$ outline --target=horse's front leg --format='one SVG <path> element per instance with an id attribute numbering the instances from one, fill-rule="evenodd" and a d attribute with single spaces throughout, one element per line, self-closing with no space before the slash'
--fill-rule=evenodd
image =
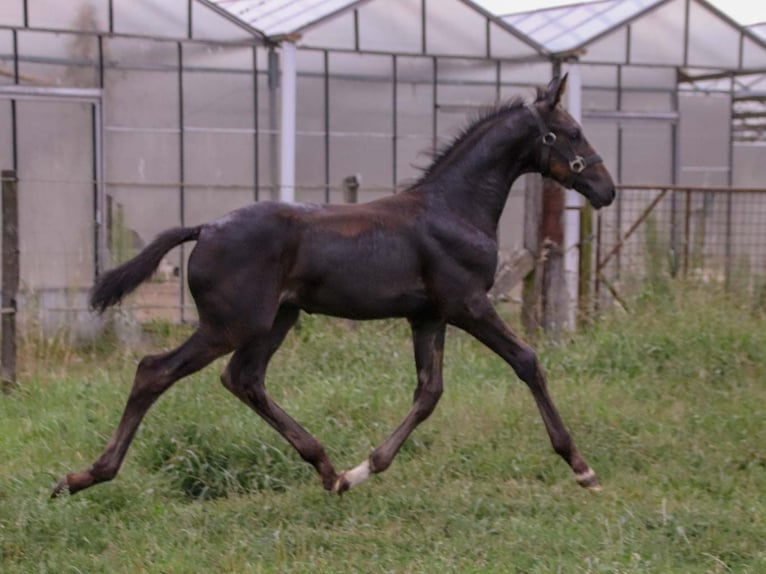
<path id="1" fill-rule="evenodd" d="M 341 493 L 366 480 L 371 474 L 382 472 L 388 468 L 402 445 L 414 429 L 432 413 L 443 391 L 442 369 L 444 340 L 446 325 L 442 322 L 411 322 L 414 350 L 418 381 L 411 409 L 400 424 L 387 439 L 370 454 L 369 458 L 354 468 L 339 475 L 334 487 L 335 492 Z"/>
<path id="2" fill-rule="evenodd" d="M 532 348 L 516 336 L 498 315 L 486 295 L 482 293 L 468 299 L 465 310 L 450 320 L 451 323 L 472 335 L 504 359 L 527 385 L 532 393 L 543 420 L 553 448 L 571 467 L 579 484 L 584 487 L 593 490 L 600 490 L 599 482 L 595 474 L 585 461 L 577 449 L 569 433 L 548 392 L 545 378 Z"/>

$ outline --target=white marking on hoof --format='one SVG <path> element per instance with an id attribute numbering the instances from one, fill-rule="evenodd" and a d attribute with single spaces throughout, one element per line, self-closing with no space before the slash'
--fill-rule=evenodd
<path id="1" fill-rule="evenodd" d="M 597 491 L 601 491 L 601 487 L 597 479 L 595 472 L 590 468 L 586 471 L 581 473 L 577 473 L 575 476 L 577 482 L 582 486 L 587 489 L 595 492 Z"/>

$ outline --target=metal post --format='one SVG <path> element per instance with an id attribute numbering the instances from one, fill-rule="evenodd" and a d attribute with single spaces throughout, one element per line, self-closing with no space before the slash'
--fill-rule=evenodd
<path id="1" fill-rule="evenodd" d="M 280 160 L 280 202 L 295 202 L 295 170 L 296 148 L 296 104 L 297 74 L 296 47 L 294 43 L 286 41 L 281 44 L 281 62 L 282 66 L 281 83 L 281 91 Z"/>
<path id="2" fill-rule="evenodd" d="M 179 222 L 182 227 L 185 223 L 185 166 L 184 101 L 183 68 L 183 46 L 181 42 L 177 42 L 178 69 L 178 83 L 179 135 Z M 180 322 L 185 323 L 185 250 L 183 244 L 179 248 L 180 252 L 179 261 L 179 272 L 180 284 L 179 291 L 180 313 Z"/>
<path id="3" fill-rule="evenodd" d="M 436 57 L 432 57 L 432 62 L 432 141 L 432 148 L 435 153 L 438 146 L 438 118 L 437 114 L 438 110 L 438 61 Z"/>
<path id="4" fill-rule="evenodd" d="M 259 92 L 258 69 L 258 48 L 254 46 L 253 49 L 253 114 L 254 138 L 254 187 L 253 198 L 256 203 L 260 198 L 259 182 L 260 172 L 259 158 L 260 160 L 260 152 L 259 105 Z"/>
<path id="5" fill-rule="evenodd" d="M 581 217 L 585 216 L 584 212 L 589 206 L 583 206 L 582 196 L 573 189 L 565 189 L 564 251 L 565 257 L 564 262 L 568 296 L 567 317 L 566 322 L 568 328 L 574 329 L 579 300 L 584 297 L 586 306 L 589 295 L 589 283 L 587 278 L 579 278 L 581 252 L 577 247 L 582 245 L 583 234 L 581 234 Z M 568 62 L 567 108 L 570 114 L 577 122 L 582 123 L 582 82 L 581 69 L 578 61 Z M 590 228 L 584 238 L 589 241 Z M 591 219 L 586 219 L 586 223 L 590 224 Z"/>
<path id="6" fill-rule="evenodd" d="M 330 191 L 330 147 L 331 143 L 330 136 L 330 93 L 329 70 L 329 51 L 325 50 L 323 55 L 324 91 L 324 136 L 325 156 L 324 175 L 325 179 L 324 183 L 325 187 L 325 203 L 329 204 L 331 202 Z"/>
<path id="7" fill-rule="evenodd" d="M 2 387 L 4 393 L 9 393 L 16 385 L 17 348 L 16 333 L 17 294 L 19 283 L 18 209 L 18 180 L 15 170 L 2 170 L 2 309 L 0 354 Z"/>
<path id="8" fill-rule="evenodd" d="M 732 193 L 728 193 L 726 197 L 725 234 L 726 238 L 725 249 L 725 286 L 727 290 L 730 290 L 732 283 L 733 251 L 732 246 L 733 216 L 733 200 Z M 729 130 L 728 163 L 727 185 L 731 189 L 733 181 L 734 132 L 733 134 L 734 111 L 735 79 L 733 73 L 730 79 L 730 107 Z"/>
<path id="9" fill-rule="evenodd" d="M 398 140 L 398 61 L 396 55 L 392 55 L 392 76 L 393 80 L 392 93 L 392 188 L 395 194 L 397 190 L 398 178 L 397 162 Z"/>

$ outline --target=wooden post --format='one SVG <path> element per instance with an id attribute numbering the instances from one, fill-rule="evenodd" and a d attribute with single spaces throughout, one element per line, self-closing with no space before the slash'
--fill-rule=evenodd
<path id="1" fill-rule="evenodd" d="M 584 325 L 589 324 L 592 316 L 591 291 L 591 287 L 593 276 L 593 271 L 592 267 L 593 259 L 593 216 L 594 212 L 590 204 L 586 203 L 581 207 L 580 216 L 580 231 L 579 244 L 580 254 L 579 258 L 578 289 L 578 310 L 577 321 L 578 325 Z"/>
<path id="2" fill-rule="evenodd" d="M 535 264 L 532 270 L 523 278 L 521 320 L 527 338 L 534 339 L 538 335 L 541 325 L 540 308 L 542 277 L 542 272 L 540 246 L 541 224 L 543 197 L 543 178 L 537 174 L 526 175 L 524 206 L 524 247 L 534 258 Z"/>
<path id="3" fill-rule="evenodd" d="M 563 222 L 565 207 L 565 196 L 564 189 L 554 181 L 550 179 L 544 179 L 543 187 L 542 232 L 542 241 L 541 245 L 543 265 L 542 298 L 542 327 L 548 336 L 556 340 L 567 324 L 567 305 L 568 293 L 566 285 L 564 254 L 564 227 Z"/>
<path id="4" fill-rule="evenodd" d="M 17 178 L 16 172 L 12 170 L 2 170 L 2 317 L 0 329 L 0 355 L 2 387 L 4 393 L 9 393 L 16 384 L 17 345 L 16 336 L 16 319 L 17 303 L 16 299 L 19 283 L 18 211 Z"/>

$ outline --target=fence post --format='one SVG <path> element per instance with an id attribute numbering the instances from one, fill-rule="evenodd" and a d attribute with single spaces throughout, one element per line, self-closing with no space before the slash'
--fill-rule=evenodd
<path id="1" fill-rule="evenodd" d="M 591 322 L 593 310 L 591 295 L 591 284 L 593 276 L 593 218 L 594 212 L 592 207 L 587 202 L 582 205 L 580 213 L 580 228 L 579 247 L 580 251 L 578 285 L 578 311 L 576 319 L 576 325 L 586 325 Z"/>
<path id="2" fill-rule="evenodd" d="M 565 196 L 564 189 L 553 180 L 545 178 L 543 186 L 542 233 L 543 274 L 542 289 L 542 326 L 547 335 L 555 340 L 560 336 L 566 325 L 568 317 L 567 308 L 568 293 L 566 282 L 564 255 L 564 226 Z"/>
<path id="3" fill-rule="evenodd" d="M 521 321 L 527 337 L 534 339 L 538 334 L 541 324 L 539 301 L 541 297 L 542 273 L 540 243 L 543 191 L 542 177 L 536 174 L 530 174 L 526 176 L 524 206 L 524 247 L 534 258 L 535 265 L 532 270 L 523 278 Z"/>
<path id="4" fill-rule="evenodd" d="M 16 316 L 17 304 L 16 300 L 19 283 L 18 211 L 18 180 L 15 170 L 2 170 L 2 317 L 0 329 L 0 353 L 2 388 L 4 393 L 9 393 L 16 384 L 17 345 L 16 336 Z"/>

